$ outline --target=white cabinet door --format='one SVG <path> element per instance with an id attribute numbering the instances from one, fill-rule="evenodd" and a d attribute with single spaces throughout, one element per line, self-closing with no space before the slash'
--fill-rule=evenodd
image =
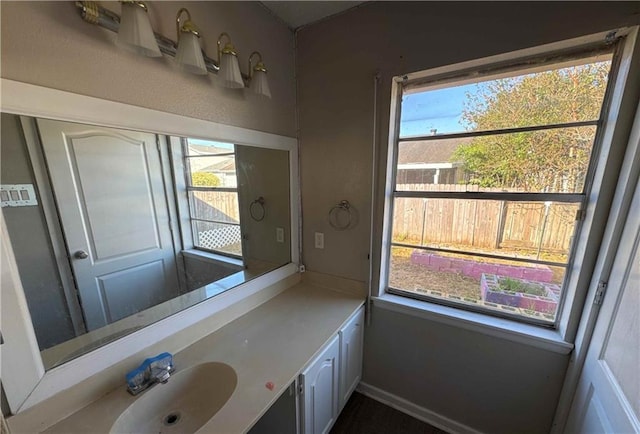
<path id="1" fill-rule="evenodd" d="M 362 374 L 363 347 L 364 315 L 364 307 L 362 307 L 348 322 L 339 332 L 341 345 L 340 360 L 340 393 L 339 408 L 340 412 L 344 406 L 359 382 Z"/>
<path id="2" fill-rule="evenodd" d="M 303 434 L 325 434 L 329 432 L 338 415 L 339 385 L 339 337 L 336 335 L 317 359 L 313 362 L 302 372 L 301 377 L 303 396 L 302 402 L 303 408 L 302 413 L 304 417 L 303 424 Z"/>

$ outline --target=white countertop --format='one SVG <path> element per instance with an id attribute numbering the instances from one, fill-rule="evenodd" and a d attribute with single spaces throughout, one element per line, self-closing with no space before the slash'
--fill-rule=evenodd
<path id="1" fill-rule="evenodd" d="M 335 291 L 309 283 L 301 282 L 176 354 L 174 360 L 177 372 L 202 362 L 214 361 L 226 363 L 235 369 L 238 377 L 237 387 L 224 407 L 199 430 L 203 433 L 236 434 L 246 432 L 264 413 L 321 349 L 338 331 L 346 321 L 364 302 L 364 297 L 344 292 Z M 123 386 L 47 429 L 45 433 L 106 433 L 124 409 L 141 396 L 133 397 L 126 392 L 123 378 Z M 271 391 L 266 386 L 267 381 L 276 385 Z"/>

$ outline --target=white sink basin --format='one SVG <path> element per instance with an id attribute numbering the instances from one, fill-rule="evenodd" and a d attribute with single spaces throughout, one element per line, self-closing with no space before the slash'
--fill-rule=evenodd
<path id="1" fill-rule="evenodd" d="M 193 433 L 201 427 L 221 409 L 231 396 L 237 385 L 237 375 L 233 368 L 223 363 L 211 362 L 202 364 L 174 373 L 166 384 L 158 384 L 141 394 L 118 418 L 111 429 L 110 433 Z"/>

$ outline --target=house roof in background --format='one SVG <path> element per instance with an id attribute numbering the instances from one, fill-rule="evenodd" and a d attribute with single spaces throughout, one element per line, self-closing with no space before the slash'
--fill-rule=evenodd
<path id="1" fill-rule="evenodd" d="M 363 1 L 341 1 L 262 1 L 261 4 L 272 12 L 276 16 L 286 23 L 290 28 L 294 30 L 300 27 L 342 12 L 346 10 L 364 3 Z"/>
<path id="2" fill-rule="evenodd" d="M 423 163 L 447 163 L 452 162 L 452 156 L 455 150 L 460 146 L 468 143 L 474 138 L 451 138 L 449 139 L 433 140 L 409 142 L 403 142 L 400 146 L 398 156 L 398 164 Z"/>
<path id="3" fill-rule="evenodd" d="M 226 172 L 235 173 L 236 169 L 235 162 L 234 160 L 227 160 L 201 168 L 200 171 L 207 172 Z"/>
<path id="4" fill-rule="evenodd" d="M 188 148 L 189 146 L 189 156 L 198 156 L 198 155 L 215 157 L 216 155 L 223 154 L 229 154 L 235 152 L 231 149 L 214 146 L 197 145 L 195 144 L 189 143 Z"/>

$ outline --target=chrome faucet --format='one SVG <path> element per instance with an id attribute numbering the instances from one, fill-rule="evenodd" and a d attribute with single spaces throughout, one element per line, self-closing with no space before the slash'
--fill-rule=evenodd
<path id="1" fill-rule="evenodd" d="M 173 363 L 173 358 L 171 354 L 167 353 L 163 353 L 155 357 L 147 359 L 137 368 L 130 372 L 126 375 L 127 383 L 127 391 L 133 395 L 136 395 L 159 383 L 166 383 L 175 369 Z"/>

